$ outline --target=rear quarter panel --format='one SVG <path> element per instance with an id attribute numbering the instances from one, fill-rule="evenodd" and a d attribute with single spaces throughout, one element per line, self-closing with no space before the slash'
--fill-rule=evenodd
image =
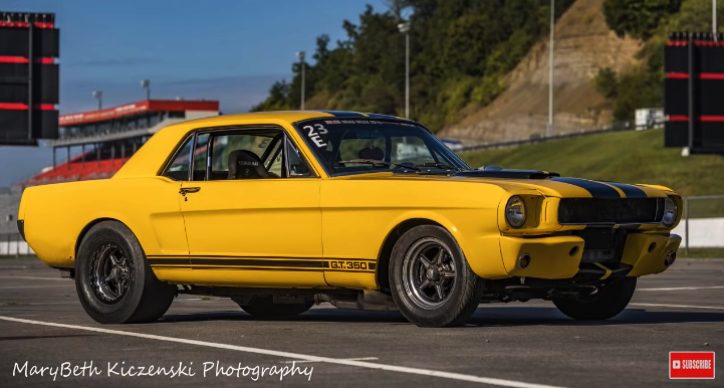
<path id="1" fill-rule="evenodd" d="M 179 212 L 179 193 L 180 183 L 161 177 L 114 179 L 76 182 L 33 187 L 26 189 L 23 199 L 26 240 L 41 260 L 50 266 L 70 268 L 74 266 L 76 245 L 83 231 L 90 225 L 99 220 L 107 219 L 118 220 L 131 229 L 148 255 L 184 255 L 188 254 L 183 221 Z"/>

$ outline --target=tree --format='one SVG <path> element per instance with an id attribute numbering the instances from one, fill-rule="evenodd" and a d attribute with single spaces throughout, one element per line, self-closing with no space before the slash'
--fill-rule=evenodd
<path id="1" fill-rule="evenodd" d="M 621 37 L 628 34 L 636 38 L 647 39 L 651 37 L 658 26 L 669 15 L 676 13 L 681 6 L 683 0 L 606 0 L 603 5 L 604 14 L 609 27 Z"/>

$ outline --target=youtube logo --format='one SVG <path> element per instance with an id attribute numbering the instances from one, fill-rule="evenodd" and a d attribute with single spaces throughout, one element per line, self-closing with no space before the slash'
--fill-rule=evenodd
<path id="1" fill-rule="evenodd" d="M 714 352 L 669 352 L 669 377 L 672 379 L 715 379 L 715 356 Z"/>

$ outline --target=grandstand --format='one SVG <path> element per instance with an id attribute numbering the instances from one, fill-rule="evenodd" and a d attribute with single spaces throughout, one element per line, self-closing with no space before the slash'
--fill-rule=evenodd
<path id="1" fill-rule="evenodd" d="M 60 134 L 59 139 L 47 142 L 46 146 L 53 148 L 53 165 L 45 168 L 38 174 L 15 185 L 17 189 L 37 185 L 81 180 L 102 179 L 111 177 L 152 135 L 165 126 L 186 120 L 219 115 L 219 101 L 153 100 L 146 100 L 101 110 L 63 115 L 59 117 Z M 57 164 L 58 151 L 66 153 L 65 163 Z M 76 157 L 70 157 L 74 152 L 81 151 Z"/>

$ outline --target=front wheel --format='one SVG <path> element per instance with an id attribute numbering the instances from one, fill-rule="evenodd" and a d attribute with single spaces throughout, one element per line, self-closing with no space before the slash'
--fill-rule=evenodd
<path id="1" fill-rule="evenodd" d="M 628 277 L 618 280 L 599 288 L 597 292 L 593 295 L 579 296 L 575 298 L 559 298 L 553 299 L 554 305 L 564 314 L 571 318 L 579 320 L 606 320 L 614 317 L 623 311 L 629 303 L 635 291 L 637 279 Z"/>
<path id="2" fill-rule="evenodd" d="M 431 225 L 422 225 L 413 228 L 402 235 L 395 245 L 391 254 L 389 278 L 393 298 L 402 314 L 411 322 L 422 327 L 446 327 L 463 325 L 476 309 L 482 297 L 483 289 L 483 279 L 479 277 L 471 270 L 463 253 L 452 236 L 442 227 Z"/>
<path id="3" fill-rule="evenodd" d="M 81 242 L 76 259 L 75 280 L 77 294 L 84 309 L 91 318 L 102 324 L 137 323 L 155 321 L 167 311 L 176 294 L 176 287 L 162 282 L 156 278 L 145 257 L 143 250 L 133 233 L 124 225 L 115 221 L 102 221 L 92 227 Z"/>

